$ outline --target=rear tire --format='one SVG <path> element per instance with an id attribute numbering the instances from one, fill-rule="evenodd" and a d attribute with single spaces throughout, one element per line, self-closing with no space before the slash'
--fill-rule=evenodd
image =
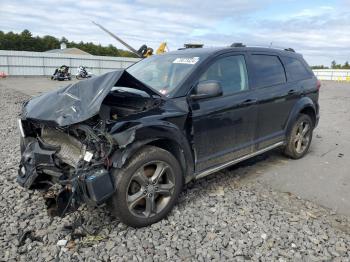
<path id="1" fill-rule="evenodd" d="M 312 139 L 314 124 L 310 116 L 305 114 L 300 114 L 295 122 L 291 131 L 287 139 L 287 144 L 284 153 L 289 157 L 293 159 L 299 159 L 305 156 L 309 149 Z"/>
<path id="2" fill-rule="evenodd" d="M 113 214 L 120 218 L 123 223 L 133 227 L 142 227 L 150 225 L 166 217 L 175 204 L 182 189 L 183 183 L 183 176 L 181 167 L 175 157 L 169 152 L 160 148 L 152 146 L 146 146 L 135 154 L 122 169 L 115 169 L 113 172 L 116 182 L 116 192 L 109 201 L 110 208 Z"/>

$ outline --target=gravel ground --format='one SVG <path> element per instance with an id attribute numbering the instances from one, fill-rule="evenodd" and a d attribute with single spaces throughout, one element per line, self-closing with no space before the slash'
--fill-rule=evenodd
<path id="1" fill-rule="evenodd" d="M 56 218 L 52 219 L 47 216 L 44 204 L 39 193 L 26 191 L 18 186 L 15 181 L 19 157 L 17 128 L 15 120 L 21 103 L 27 96 L 0 87 L 0 137 L 1 141 L 0 154 L 2 161 L 0 168 L 0 260 L 7 261 L 130 261 L 161 261 L 220 260 L 241 261 L 248 260 L 277 261 L 330 261 L 350 261 L 350 219 L 342 216 L 288 193 L 274 191 L 263 186 L 254 179 L 245 179 L 254 170 L 251 161 L 221 172 L 187 186 L 178 203 L 167 219 L 146 228 L 134 229 L 126 226 L 110 216 L 104 208 L 98 209 L 82 208 L 79 213 L 84 220 L 83 227 L 76 223 L 78 214 L 73 214 L 62 219 Z M 73 225 L 74 230 L 69 230 L 63 225 Z"/>

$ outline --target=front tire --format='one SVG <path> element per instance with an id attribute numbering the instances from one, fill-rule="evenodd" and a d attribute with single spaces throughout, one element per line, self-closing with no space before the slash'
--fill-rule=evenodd
<path id="1" fill-rule="evenodd" d="M 169 152 L 160 148 L 152 146 L 146 146 L 136 153 L 123 169 L 116 169 L 113 174 L 116 179 L 116 192 L 110 201 L 111 211 L 124 223 L 133 227 L 142 227 L 150 225 L 166 217 L 175 204 L 182 189 L 183 183 L 183 176 L 181 168 L 175 157 Z"/>
<path id="2" fill-rule="evenodd" d="M 305 156 L 309 149 L 312 139 L 314 124 L 310 116 L 305 114 L 300 114 L 293 126 L 293 127 L 287 139 L 287 144 L 285 148 L 285 154 L 293 159 L 299 159 Z"/>

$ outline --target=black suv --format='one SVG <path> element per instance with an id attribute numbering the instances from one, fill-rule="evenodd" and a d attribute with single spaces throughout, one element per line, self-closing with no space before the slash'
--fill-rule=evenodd
<path id="1" fill-rule="evenodd" d="M 317 126 L 319 115 L 318 99 L 320 84 L 302 57 L 291 49 L 283 50 L 247 47 L 230 47 L 226 48 L 204 48 L 180 50 L 144 59 L 125 70 L 115 71 L 44 94 L 25 102 L 19 121 L 22 154 L 17 182 L 24 187 L 43 191 L 49 214 L 61 216 L 74 211 L 83 203 L 96 206 L 106 203 L 124 223 L 136 227 L 149 225 L 163 218 L 171 211 L 185 183 L 206 176 L 231 165 L 278 147 L 283 147 L 286 155 L 294 159 L 302 158 L 307 152 L 311 142 L 313 129 Z"/>

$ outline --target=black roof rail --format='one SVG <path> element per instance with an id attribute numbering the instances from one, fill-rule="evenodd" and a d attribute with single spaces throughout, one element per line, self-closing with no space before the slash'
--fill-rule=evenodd
<path id="1" fill-rule="evenodd" d="M 178 50 L 181 50 L 195 48 L 203 48 L 204 44 L 195 44 L 187 43 L 189 44 L 184 44 L 184 47 L 182 48 L 178 48 Z"/>
<path id="2" fill-rule="evenodd" d="M 230 46 L 233 47 L 245 47 L 247 46 L 242 43 L 234 43 Z"/>
<path id="3" fill-rule="evenodd" d="M 292 48 L 288 48 L 275 46 L 269 45 L 270 46 L 258 45 L 249 46 L 242 44 L 244 43 L 234 43 L 229 47 L 254 47 L 267 48 L 271 48 L 278 49 L 286 51 L 293 52 L 295 53 L 296 51 Z"/>
<path id="4" fill-rule="evenodd" d="M 287 51 L 294 52 L 296 51 L 292 48 L 285 48 L 284 50 Z"/>

